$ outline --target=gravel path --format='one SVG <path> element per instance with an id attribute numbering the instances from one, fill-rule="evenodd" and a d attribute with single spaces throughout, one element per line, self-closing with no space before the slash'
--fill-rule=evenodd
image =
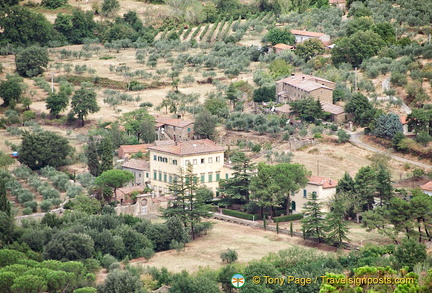
<path id="1" fill-rule="evenodd" d="M 404 163 L 407 163 L 418 166 L 422 168 L 432 168 L 432 165 L 426 164 L 411 160 L 400 157 L 389 152 L 378 149 L 365 143 L 360 140 L 360 137 L 363 135 L 359 133 L 348 132 L 351 136 L 350 140 L 350 143 L 356 146 L 369 151 L 377 153 L 384 154 L 396 160 L 400 161 Z"/>

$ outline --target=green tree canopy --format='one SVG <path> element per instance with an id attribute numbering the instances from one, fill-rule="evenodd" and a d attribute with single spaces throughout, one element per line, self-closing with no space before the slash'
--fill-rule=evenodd
<path id="1" fill-rule="evenodd" d="M 59 93 L 51 93 L 46 100 L 46 108 L 50 111 L 50 115 L 53 117 L 58 118 L 59 114 L 66 109 L 69 103 L 69 98 L 64 91 L 60 91 Z"/>
<path id="2" fill-rule="evenodd" d="M 151 142 L 155 140 L 155 134 L 154 128 L 152 133 L 150 127 L 154 127 L 155 121 L 153 116 L 148 113 L 147 109 L 142 108 L 123 114 L 121 120 L 124 124 L 124 126 L 128 133 L 135 135 L 137 137 L 138 143 L 142 138 L 146 142 Z M 146 123 L 143 125 L 144 121 Z"/>
<path id="3" fill-rule="evenodd" d="M 36 76 L 43 73 L 49 62 L 47 49 L 37 46 L 32 46 L 22 50 L 16 56 L 15 61 L 16 65 L 16 69 L 19 74 L 24 77 L 31 77 Z"/>
<path id="4" fill-rule="evenodd" d="M 277 28 L 273 28 L 268 31 L 268 33 L 264 36 L 263 41 L 265 43 L 271 43 L 273 46 L 279 43 L 294 45 L 295 41 L 295 38 L 293 34 L 287 29 Z"/>
<path id="5" fill-rule="evenodd" d="M 315 192 L 313 192 L 310 197 L 309 201 L 304 204 L 303 208 L 303 212 L 304 216 L 302 220 L 302 228 L 304 233 L 306 237 L 310 237 L 317 238 L 319 244 L 325 236 L 324 232 L 326 227 L 325 224 L 325 220 L 323 214 L 321 210 L 323 204 L 319 201 Z"/>
<path id="6" fill-rule="evenodd" d="M 322 109 L 322 106 L 319 100 L 316 100 L 312 97 L 307 97 L 302 99 L 296 100 L 290 103 L 291 108 L 293 113 L 298 113 L 301 119 L 309 122 L 313 122 L 317 119 L 321 119 L 324 117 L 324 113 Z"/>
<path id="7" fill-rule="evenodd" d="M 211 138 L 215 135 L 215 131 L 217 119 L 217 117 L 213 115 L 209 112 L 209 111 L 205 110 L 201 112 L 197 115 L 197 116 L 194 123 L 194 132 L 197 134 L 202 136 L 206 138 Z"/>
<path id="8" fill-rule="evenodd" d="M 83 87 L 76 91 L 72 98 L 71 103 L 72 111 L 77 115 L 79 120 L 81 120 L 81 125 L 84 126 L 84 118 L 88 116 L 88 114 L 98 112 L 100 108 L 97 103 L 96 96 L 96 91 Z"/>
<path id="9" fill-rule="evenodd" d="M 44 15 L 34 12 L 27 8 L 22 6 L 16 5 L 5 10 L 0 16 L 0 26 L 3 30 L 0 36 L 0 43 L 7 44 L 7 43 L 19 46 L 28 46 L 34 44 L 39 44 L 42 46 L 46 46 L 51 41 L 62 41 L 63 37 L 57 32 L 53 28 L 52 24 L 48 21 Z"/>
<path id="10" fill-rule="evenodd" d="M 377 54 L 380 49 L 385 46 L 385 42 L 382 40 L 381 36 L 371 31 L 358 31 L 347 37 L 343 37 L 337 40 L 335 46 L 332 50 L 332 60 L 334 64 L 349 63 L 356 67 L 360 65 L 362 61 L 371 57 Z"/>
<path id="11" fill-rule="evenodd" d="M 65 165 L 67 162 L 67 157 L 71 154 L 73 150 L 69 143 L 68 139 L 61 136 L 53 132 L 45 131 L 33 133 L 25 133 L 22 138 L 22 143 L 19 152 L 19 161 L 34 170 L 48 166 L 57 167 Z"/>
<path id="12" fill-rule="evenodd" d="M 112 169 L 114 170 L 109 170 L 104 172 L 98 177 L 96 178 L 95 183 L 99 185 L 107 186 L 113 188 L 114 194 L 115 196 L 116 194 L 116 189 L 119 188 L 123 187 L 126 183 L 130 182 L 134 179 L 134 175 L 130 172 L 128 171 L 120 170 Z"/>
<path id="13" fill-rule="evenodd" d="M 324 47 L 322 43 L 319 39 L 311 38 L 310 38 L 301 43 L 298 43 L 296 46 L 295 54 L 299 56 L 305 60 L 306 62 L 318 55 L 320 55 L 324 53 Z"/>
<path id="14" fill-rule="evenodd" d="M 16 104 L 19 100 L 22 94 L 22 89 L 19 82 L 15 80 L 9 80 L 7 81 L 2 81 L 0 85 L 0 96 L 3 100 L 3 106 L 8 107 L 11 102 Z"/>
<path id="15" fill-rule="evenodd" d="M 403 132 L 403 126 L 398 115 L 394 113 L 391 113 L 387 114 L 381 114 L 375 121 L 375 127 L 374 132 L 377 136 L 392 139 L 396 132 Z"/>
<path id="16" fill-rule="evenodd" d="M 376 110 L 366 97 L 362 94 L 357 92 L 352 97 L 345 106 L 345 110 L 346 112 L 354 115 L 354 122 L 362 126 L 366 126 L 373 120 Z"/>
<path id="17" fill-rule="evenodd" d="M 56 233 L 51 240 L 46 246 L 44 250 L 44 256 L 49 259 L 59 260 L 63 261 L 72 260 L 83 260 L 91 257 L 94 252 L 94 242 L 90 236 L 86 234 L 80 233 L 72 233 L 68 231 L 61 231 Z"/>

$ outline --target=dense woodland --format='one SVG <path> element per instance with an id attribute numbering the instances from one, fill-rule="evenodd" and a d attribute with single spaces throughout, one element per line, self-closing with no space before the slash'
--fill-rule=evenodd
<path id="1" fill-rule="evenodd" d="M 213 224 L 205 220 L 217 208 L 233 208 L 232 215 L 248 219 L 273 219 L 277 223 L 291 220 L 291 194 L 306 185 L 309 172 L 303 165 L 291 163 L 294 153 L 273 151 L 271 144 L 240 140 L 227 153 L 235 171 L 233 178 L 221 180 L 219 191 L 223 198 L 213 202 L 211 191 L 199 185 L 190 168 L 183 172 L 169 190 L 177 196 L 156 222 L 114 213 L 115 191 L 132 180 L 131 174 L 114 166 L 113 152 L 122 144 L 152 143 L 156 138 L 151 109 L 167 114 L 189 115 L 195 119 L 195 132 L 202 137 L 218 139 L 220 130 L 251 133 L 285 142 L 295 139 L 333 137 L 335 145 L 347 142 L 351 138 L 342 125 L 330 122 L 320 103 L 309 97 L 289 104 L 302 123 L 287 125 L 288 117 L 272 115 L 270 108 L 275 106 L 275 81 L 297 72 L 315 75 L 337 83 L 332 99 L 352 115 L 354 124 L 386 148 L 430 161 L 432 136 L 431 122 L 432 48 L 431 42 L 432 2 L 419 0 L 384 0 L 346 1 L 346 11 L 329 5 L 327 0 L 259 0 L 255 1 L 221 0 L 208 1 L 150 0 L 144 2 L 156 5 L 149 13 L 141 15 L 131 9 L 120 15 L 122 1 L 108 0 L 92 3 L 91 10 L 76 9 L 68 0 L 17 1 L 8 0 L 0 2 L 0 54 L 4 57 L 15 56 L 14 74 L 8 72 L 0 84 L 1 109 L 0 127 L 21 140 L 20 145 L 6 142 L 12 151 L 19 151 L 19 168 L 7 153 L 0 153 L 0 292 L 150 292 L 167 285 L 170 292 L 337 292 L 431 292 L 431 261 L 424 242 L 432 240 L 432 199 L 417 189 L 395 189 L 392 185 L 388 158 L 375 155 L 370 166 L 363 166 L 353 177 L 347 173 L 339 180 L 336 196 L 328 203 L 320 202 L 312 195 L 303 212 L 302 233 L 304 238 L 342 248 L 349 242 L 347 221 L 361 222 L 365 230 L 378 232 L 394 243 L 386 246 L 367 245 L 348 254 L 325 254 L 315 250 L 296 247 L 271 254 L 259 261 L 237 264 L 237 252 L 230 249 L 221 253 L 221 260 L 228 263 L 218 270 L 202 269 L 197 273 L 173 273 L 164 268 L 132 266 L 129 261 L 136 258 L 150 259 L 157 252 L 174 249 L 180 253 L 189 242 L 210 232 Z M 254 275 L 317 277 L 414 277 L 414 284 L 329 284 L 324 283 L 280 285 L 247 283 L 237 291 L 231 286 L 231 276 L 240 272 L 249 281 Z M 309 30 L 329 34 L 336 45 L 330 50 L 314 39 L 298 44 L 296 50 L 275 54 L 270 47 L 278 43 L 295 44 L 291 29 Z M 127 63 L 109 66 L 110 78 L 100 76 L 96 69 L 83 63 L 88 59 L 108 60 L 129 49 L 142 69 L 134 70 Z M 160 103 L 143 102 L 136 92 L 167 87 L 171 89 Z M 72 146 L 68 137 L 43 129 L 46 125 L 86 131 L 77 137 L 79 148 Z M 413 110 L 407 117 L 408 125 L 416 134 L 415 139 L 404 137 L 397 109 L 404 103 Z M 67 196 L 64 214 L 46 213 L 41 220 L 13 220 L 17 213 L 28 215 L 60 207 Z M 118 117 L 114 122 L 94 122 L 90 117 L 107 104 Z M 203 97 L 198 93 L 183 91 L 182 87 L 211 83 L 215 87 Z M 77 175 L 62 168 L 76 163 L 85 164 L 90 172 Z M 34 111 L 30 105 L 40 97 L 45 101 L 47 112 Z M 96 276 L 102 268 L 109 273 L 104 283 L 96 284 Z M 411 173 L 414 179 L 432 175 L 416 167 Z M 384 89 L 375 80 L 389 79 L 390 87 Z M 260 45 L 241 45 L 251 38 L 259 39 Z M 324 216 L 319 209 L 326 203 L 332 211 Z M 122 105 L 135 105 L 135 110 L 122 113 Z M 259 154 L 263 161 L 255 165 L 250 159 Z M 249 74 L 254 83 L 236 79 Z M 52 89 L 48 72 L 56 71 Z M 51 23 L 46 17 L 47 13 L 57 15 Z M 102 94 L 104 105 L 98 104 L 97 97 Z M 34 84 L 38 91 L 29 89 L 28 83 Z M 146 154 L 138 153 L 135 158 L 146 158 Z M 378 96 L 390 97 L 385 103 Z M 0 72 L 7 71 L 0 62 Z"/>

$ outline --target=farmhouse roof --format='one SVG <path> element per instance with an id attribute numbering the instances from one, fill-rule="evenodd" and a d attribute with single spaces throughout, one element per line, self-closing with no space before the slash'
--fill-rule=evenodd
<path id="1" fill-rule="evenodd" d="M 322 110 L 325 112 L 327 112 L 334 115 L 338 115 L 343 113 L 345 112 L 343 107 L 337 105 L 325 103 L 322 103 Z"/>
<path id="2" fill-rule="evenodd" d="M 178 142 L 173 144 L 165 145 L 158 145 L 150 147 L 149 146 L 149 150 L 159 151 L 182 156 L 189 155 L 204 153 L 223 152 L 224 148 L 216 145 L 214 142 L 208 139 L 203 139 L 201 140 L 195 140 Z"/>
<path id="3" fill-rule="evenodd" d="M 317 82 L 317 81 L 330 82 L 330 81 L 313 76 L 301 74 L 297 74 L 290 77 L 277 81 L 277 83 L 283 83 L 303 90 L 307 92 L 310 92 L 314 90 L 322 88 L 326 89 L 333 90 L 332 88 L 328 87 Z"/>
<path id="4" fill-rule="evenodd" d="M 187 126 L 193 124 L 193 121 L 184 120 L 166 117 L 162 117 L 159 116 L 155 117 L 156 124 L 157 126 L 168 125 L 182 128 Z"/>
<path id="5" fill-rule="evenodd" d="M 116 195 L 119 196 L 120 196 L 132 193 L 132 192 L 137 191 L 144 193 L 144 187 L 142 186 L 125 186 L 127 187 L 117 188 L 116 191 Z"/>
<path id="6" fill-rule="evenodd" d="M 130 159 L 122 165 L 122 167 L 127 168 L 129 168 L 139 170 L 149 170 L 149 162 L 148 162 L 144 160 L 134 159 Z"/>
<path id="7" fill-rule="evenodd" d="M 294 48 L 294 46 L 289 45 L 281 43 L 279 43 L 275 45 L 274 44 L 273 48 L 280 49 L 284 50 L 289 49 L 289 50 Z"/>
<path id="8" fill-rule="evenodd" d="M 299 30 L 291 30 L 291 33 L 295 35 L 309 36 L 312 37 L 320 37 L 325 35 L 324 33 L 314 32 Z"/>
<path id="9" fill-rule="evenodd" d="M 338 182 L 337 180 L 333 180 L 329 178 L 315 175 L 311 175 L 309 179 L 309 184 L 322 186 L 323 189 L 332 188 L 336 188 Z"/>
<path id="10" fill-rule="evenodd" d="M 136 145 L 122 145 L 119 147 L 119 151 L 121 150 L 125 153 L 137 153 L 141 151 L 143 153 L 147 151 L 148 147 L 152 146 L 154 144 L 138 144 Z"/>
<path id="11" fill-rule="evenodd" d="M 425 185 L 420 186 L 420 189 L 426 191 L 432 191 L 432 181 L 430 181 L 424 184 Z"/>

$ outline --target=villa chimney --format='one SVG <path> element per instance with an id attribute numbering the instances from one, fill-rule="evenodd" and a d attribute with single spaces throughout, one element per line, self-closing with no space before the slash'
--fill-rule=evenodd
<path id="1" fill-rule="evenodd" d="M 305 79 L 304 75 L 302 78 L 303 82 Z"/>
<path id="2" fill-rule="evenodd" d="M 329 182 L 330 185 L 332 185 L 332 179 L 330 179 Z"/>

